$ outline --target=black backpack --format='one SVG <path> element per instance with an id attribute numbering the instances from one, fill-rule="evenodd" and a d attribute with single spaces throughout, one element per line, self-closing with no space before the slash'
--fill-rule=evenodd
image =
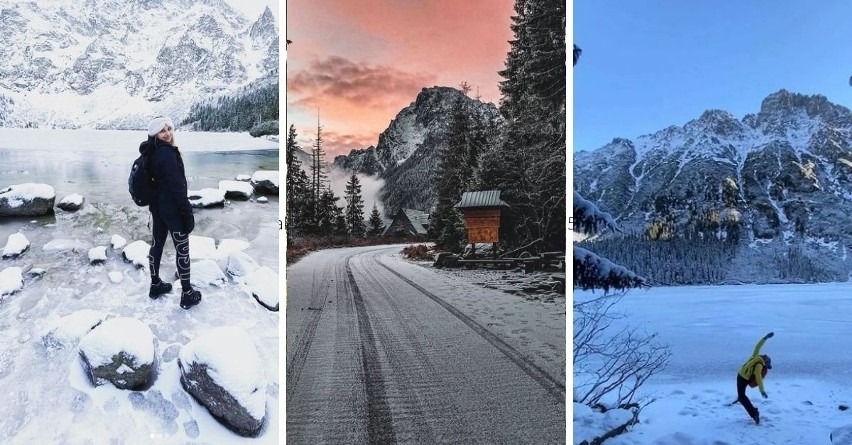
<path id="1" fill-rule="evenodd" d="M 148 206 L 153 202 L 155 195 L 154 181 L 148 171 L 148 157 L 147 150 L 145 154 L 141 154 L 134 162 L 132 166 L 128 181 L 130 195 L 135 203 L 139 206 Z"/>

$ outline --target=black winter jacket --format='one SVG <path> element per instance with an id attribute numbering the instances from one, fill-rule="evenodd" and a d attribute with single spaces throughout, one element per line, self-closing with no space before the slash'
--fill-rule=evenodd
<path id="1" fill-rule="evenodd" d="M 156 196 L 149 208 L 154 217 L 158 217 L 165 222 L 170 232 L 190 233 L 194 227 L 194 218 L 191 204 L 188 198 L 188 190 L 184 165 L 180 152 L 174 146 L 150 136 L 139 148 L 140 154 L 148 154 L 148 171 L 154 180 Z"/>

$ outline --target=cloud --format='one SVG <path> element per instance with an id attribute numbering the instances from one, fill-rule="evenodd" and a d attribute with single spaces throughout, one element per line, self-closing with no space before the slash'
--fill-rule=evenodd
<path id="1" fill-rule="evenodd" d="M 329 131 L 324 129 L 322 133 L 323 143 L 323 148 L 326 154 L 326 158 L 331 162 L 336 155 L 345 155 L 356 149 L 363 149 L 376 145 L 378 140 L 377 135 L 372 133 L 362 134 L 343 134 L 333 131 Z M 297 141 L 299 145 L 303 150 L 310 151 L 314 144 L 316 136 L 316 127 L 311 128 L 297 128 L 298 137 Z"/>
<path id="2" fill-rule="evenodd" d="M 406 103 L 411 101 L 421 89 L 435 82 L 436 76 L 431 74 L 405 72 L 392 67 L 358 62 L 337 56 L 331 56 L 324 59 L 315 61 L 305 68 L 288 77 L 288 92 L 299 97 L 292 105 L 310 109 L 324 108 L 329 104 L 344 102 L 362 107 L 385 107 L 391 104 Z"/>
<path id="3" fill-rule="evenodd" d="M 376 204 L 381 214 L 384 214 L 384 209 L 379 199 L 379 193 L 384 185 L 385 181 L 375 176 L 369 176 L 361 174 L 356 174 L 361 185 L 361 195 L 364 202 L 364 213 L 365 219 L 368 218 L 374 204 Z M 337 206 L 345 208 L 346 202 L 344 198 L 346 185 L 351 177 L 352 173 L 331 166 L 328 172 L 328 176 L 330 183 L 330 187 L 336 196 L 341 198 L 337 202 Z"/>

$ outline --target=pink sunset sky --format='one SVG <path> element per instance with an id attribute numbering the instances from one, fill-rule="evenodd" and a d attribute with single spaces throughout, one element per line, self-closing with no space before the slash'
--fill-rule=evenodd
<path id="1" fill-rule="evenodd" d="M 466 80 L 473 88 L 470 96 L 476 96 L 478 87 L 481 100 L 498 104 L 500 97 L 498 86 L 512 34 L 510 27 L 514 0 L 287 0 L 287 38 L 293 42 L 287 50 L 287 126 L 295 124 L 301 148 L 308 152 L 316 136 L 317 114 L 319 110 L 328 160 L 340 154 L 377 144 L 378 137 L 400 110 L 412 103 L 422 88 L 436 86 L 457 86 Z"/>

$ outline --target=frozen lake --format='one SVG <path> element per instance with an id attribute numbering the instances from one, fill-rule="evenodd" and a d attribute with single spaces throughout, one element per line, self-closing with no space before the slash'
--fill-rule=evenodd
<path id="1" fill-rule="evenodd" d="M 0 271 L 12 267 L 44 269 L 42 278 L 27 277 L 22 291 L 0 297 L 0 395 L 0 443 L 232 443 L 277 444 L 279 439 L 278 412 L 278 312 L 271 312 L 258 304 L 244 285 L 231 277 L 215 284 L 197 285 L 203 294 L 202 303 L 188 311 L 181 309 L 177 290 L 154 301 L 148 298 L 149 273 L 121 260 L 121 250 L 109 248 L 111 235 L 121 235 L 128 243 L 139 240 L 151 243 L 147 207 L 137 207 L 128 196 L 127 175 L 146 133 L 129 131 L 0 129 L 0 187 L 29 182 L 50 184 L 55 190 L 57 203 L 68 194 L 79 193 L 85 197 L 85 206 L 76 213 L 55 209 L 55 215 L 36 218 L 0 218 L 0 249 L 12 233 L 22 232 L 32 245 L 20 258 L 0 260 Z M 223 427 L 181 388 L 175 354 L 180 348 L 213 327 L 236 326 L 246 330 L 257 348 L 265 380 L 260 388 L 266 393 L 267 421 L 259 438 L 243 439 Z M 74 338 L 62 348 L 45 346 L 44 335 L 60 326 L 67 317 L 94 309 L 109 318 L 123 316 L 135 318 L 151 328 L 156 338 L 157 377 L 151 389 L 137 392 L 106 386 L 93 387 L 83 376 Z M 190 190 L 218 186 L 218 182 L 262 170 L 279 170 L 278 143 L 241 134 L 176 132 L 176 141 L 184 157 Z M 228 201 L 224 208 L 195 209 L 196 227 L 192 235 L 211 238 L 217 243 L 227 239 L 248 242 L 245 252 L 259 265 L 278 270 L 279 198 L 271 195 L 268 202 Z M 162 279 L 176 283 L 174 246 L 168 240 L 161 265 Z M 89 265 L 87 250 L 96 246 L 108 246 L 105 264 Z M 202 250 L 191 248 L 192 258 Z"/>
<path id="2" fill-rule="evenodd" d="M 659 340 L 671 347 L 671 364 L 639 390 L 644 397 L 657 399 L 642 411 L 639 424 L 628 433 L 605 443 L 616 445 L 733 445 L 830 443 L 829 434 L 837 428 L 852 424 L 852 417 L 839 406 L 852 406 L 852 389 L 848 386 L 852 372 L 852 356 L 845 344 L 852 335 L 852 285 L 848 283 L 819 284 L 666 287 L 629 291 L 615 307 L 615 311 L 626 315 L 615 326 L 637 326 L 659 334 Z M 736 373 L 761 337 L 771 331 L 776 335 L 764 344 L 761 353 L 772 356 L 773 368 L 765 380 L 765 388 L 770 398 L 764 400 L 755 388 L 746 393 L 761 413 L 761 425 L 755 425 L 740 405 L 728 406 L 736 397 Z M 595 293 L 576 291 L 574 298 L 579 300 L 602 295 L 599 291 Z"/>

